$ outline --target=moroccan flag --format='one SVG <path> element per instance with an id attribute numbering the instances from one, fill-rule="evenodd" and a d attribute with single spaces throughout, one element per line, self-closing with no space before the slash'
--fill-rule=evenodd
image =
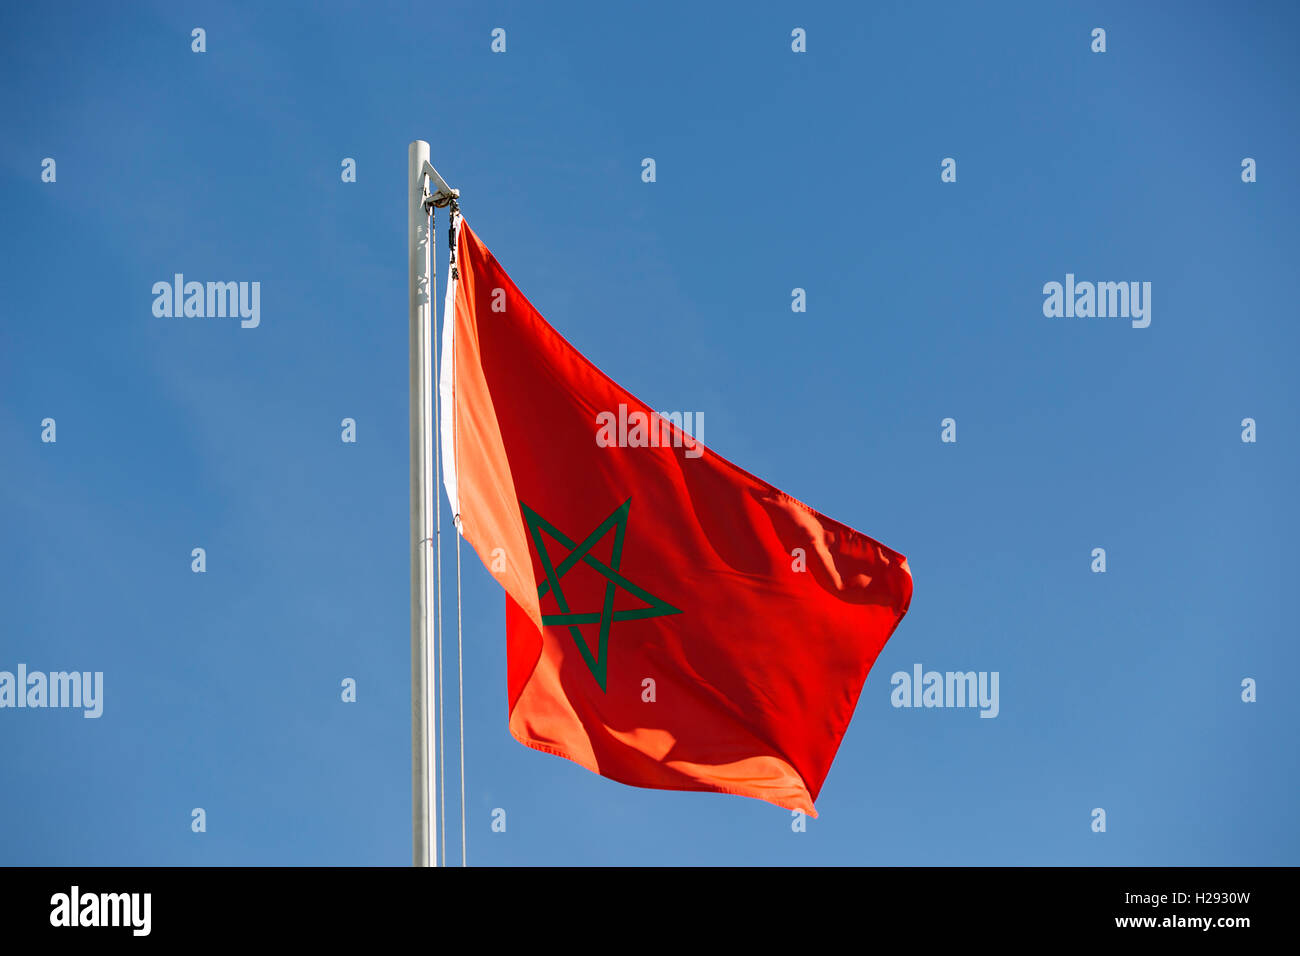
<path id="1" fill-rule="evenodd" d="M 913 582 L 904 556 L 797 501 L 702 446 L 674 413 L 657 414 L 594 366 L 545 321 L 474 233 L 458 218 L 454 266 L 449 279 L 441 362 L 441 435 L 447 492 L 466 539 L 506 590 L 509 728 L 528 747 L 567 758 L 605 777 L 640 787 L 737 793 L 815 815 L 813 804 L 848 725 L 871 665 L 909 607 Z"/>

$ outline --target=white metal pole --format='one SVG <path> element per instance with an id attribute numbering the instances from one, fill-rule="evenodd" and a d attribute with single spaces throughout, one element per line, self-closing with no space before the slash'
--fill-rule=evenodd
<path id="1" fill-rule="evenodd" d="M 409 216 L 410 470 L 412 557 L 411 572 L 411 637 L 413 865 L 437 866 L 437 857 L 432 810 L 436 768 L 432 753 L 435 736 L 434 685 L 430 652 L 433 620 L 430 614 L 434 539 L 433 517 L 434 483 L 432 445 L 431 309 L 436 279 L 432 267 L 429 211 L 425 208 L 425 183 L 430 151 L 427 141 L 411 141 L 408 151 Z"/>

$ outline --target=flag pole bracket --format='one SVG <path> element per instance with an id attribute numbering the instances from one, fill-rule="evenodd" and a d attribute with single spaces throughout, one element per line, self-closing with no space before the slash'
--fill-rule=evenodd
<path id="1" fill-rule="evenodd" d="M 433 189 L 425 188 L 424 206 L 427 211 L 433 208 L 443 208 L 456 201 L 460 195 L 459 190 L 451 188 L 431 164 L 426 161 L 423 170 L 423 174 L 428 180 Z"/>

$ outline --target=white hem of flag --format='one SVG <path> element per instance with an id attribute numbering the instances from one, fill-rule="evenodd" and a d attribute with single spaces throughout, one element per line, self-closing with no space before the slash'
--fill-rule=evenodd
<path id="1" fill-rule="evenodd" d="M 459 508 L 454 434 L 455 424 L 454 365 L 454 342 L 456 282 L 451 264 L 454 260 L 454 249 L 449 252 L 448 278 L 443 310 L 443 329 L 440 362 L 439 396 L 440 400 L 440 419 L 439 426 L 444 486 L 458 532 L 460 531 Z M 453 213 L 455 220 L 452 224 L 457 247 L 463 217 Z"/>

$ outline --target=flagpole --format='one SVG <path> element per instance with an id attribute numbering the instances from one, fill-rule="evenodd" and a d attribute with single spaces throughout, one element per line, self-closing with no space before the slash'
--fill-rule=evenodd
<path id="1" fill-rule="evenodd" d="M 436 507 L 438 425 L 433 416 L 437 395 L 432 377 L 432 304 L 436 295 L 436 271 L 432 264 L 431 214 L 434 207 L 446 207 L 459 197 L 431 165 L 429 143 L 417 139 L 408 145 L 410 417 L 413 866 L 436 866 L 434 795 L 437 792 L 437 768 L 434 760 L 436 732 L 434 665 L 430 652 L 441 629 L 440 508 Z M 434 598 L 433 576 L 437 582 L 439 632 L 433 630 L 435 622 L 429 611 Z"/>
<path id="2" fill-rule="evenodd" d="M 435 735 L 431 645 L 433 619 L 430 614 L 432 551 L 435 545 L 432 518 L 434 487 L 432 444 L 435 439 L 431 411 L 431 311 L 436 279 L 431 263 L 430 212 L 425 203 L 430 150 L 428 142 L 416 140 L 408 147 L 409 223 L 410 470 L 412 562 L 411 567 L 411 667 L 413 866 L 437 866 L 437 853 L 434 838 L 433 797 L 436 787 L 436 767 L 432 751 Z"/>

